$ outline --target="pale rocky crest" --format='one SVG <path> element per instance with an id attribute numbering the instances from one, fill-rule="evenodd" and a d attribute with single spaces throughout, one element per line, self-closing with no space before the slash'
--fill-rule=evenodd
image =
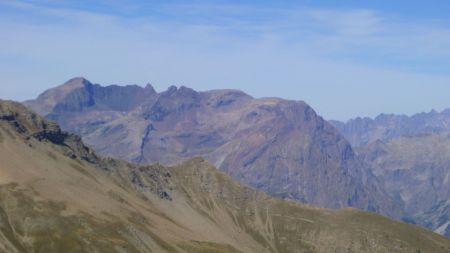
<path id="1" fill-rule="evenodd" d="M 335 252 L 408 253 L 412 252 L 431 253 L 450 252 L 450 240 L 432 232 L 415 226 L 393 221 L 378 215 L 351 209 L 328 210 L 273 198 L 235 182 L 201 158 L 194 158 L 176 166 L 166 167 L 160 165 L 142 166 L 114 159 L 101 157 L 84 145 L 78 137 L 61 131 L 58 125 L 47 121 L 15 102 L 0 101 L 0 211 L 0 252 L 26 253 L 30 252 L 97 252 L 101 253 L 174 252 L 250 253 L 255 252 L 279 253 L 302 252 L 320 253 Z"/>
<path id="2" fill-rule="evenodd" d="M 59 100 L 45 116 L 59 122 L 64 130 L 80 134 L 85 142 L 102 154 L 141 163 L 151 163 L 174 164 L 194 156 L 202 156 L 235 179 L 275 196 L 294 199 L 309 203 L 332 208 L 351 206 L 366 210 L 375 211 L 397 218 L 401 217 L 401 209 L 378 185 L 371 172 L 366 170 L 356 158 L 350 145 L 337 131 L 333 126 L 316 114 L 312 108 L 302 101 L 292 101 L 275 98 L 256 99 L 240 91 L 232 90 L 219 90 L 200 92 L 184 87 L 178 88 L 174 86 L 163 92 L 158 93 L 150 86 L 143 88 L 135 86 L 106 86 L 94 85 L 83 79 L 76 79 L 86 84 L 84 89 L 73 90 Z M 40 98 L 24 103 L 29 107 L 39 109 Z M 49 90 L 43 94 L 61 92 Z M 62 85 L 56 88 L 65 90 Z"/>

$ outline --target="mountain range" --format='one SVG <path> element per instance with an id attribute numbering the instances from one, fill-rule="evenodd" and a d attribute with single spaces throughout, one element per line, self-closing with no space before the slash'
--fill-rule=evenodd
<path id="1" fill-rule="evenodd" d="M 448 201 L 450 198 L 450 133 L 431 134 L 425 134 L 413 136 L 405 136 L 383 141 L 379 140 L 357 150 L 357 152 L 371 169 L 374 175 L 383 183 L 383 187 L 397 203 L 402 203 L 405 209 L 406 219 L 432 229 L 440 233 L 450 236 L 450 207 Z"/>
<path id="2" fill-rule="evenodd" d="M 138 252 L 208 252 L 212 253 L 265 252 L 335 252 L 339 253 L 350 252 L 424 252 L 437 253 L 450 251 L 450 239 L 416 226 L 394 221 L 376 214 L 348 208 L 340 209 L 323 209 L 285 200 L 272 198 L 265 194 L 235 182 L 202 158 L 192 158 L 174 166 L 150 165 L 141 165 L 97 155 L 92 149 L 84 145 L 80 137 L 62 131 L 58 125 L 43 118 L 18 103 L 0 100 L 0 158 L 1 162 L 0 193 L 0 252 L 49 252 L 115 252 L 119 253 Z"/>
<path id="3" fill-rule="evenodd" d="M 332 120 L 329 122 L 340 131 L 351 144 L 354 147 L 365 146 L 377 140 L 386 140 L 404 136 L 408 136 L 431 133 L 438 133 L 450 131 L 450 109 L 447 109 L 440 112 L 433 110 L 427 113 L 419 113 L 411 116 L 390 114 L 381 114 L 375 118 L 359 117 L 349 120 L 345 122 Z"/>
<path id="4" fill-rule="evenodd" d="M 368 168 L 378 179 L 383 184 L 382 188 L 398 203 L 403 203 L 405 214 L 404 219 L 410 222 L 419 224 L 450 237 L 450 109 L 439 112 L 434 110 L 427 113 L 420 113 L 409 116 L 404 115 L 382 114 L 373 119 L 369 118 L 360 118 L 352 119 L 346 122 L 330 121 L 351 143 Z"/>
<path id="5" fill-rule="evenodd" d="M 345 122 L 323 120 L 306 102 L 271 98 L 255 98 L 238 90 L 215 90 L 199 92 L 189 88 L 172 86 L 159 93 L 150 85 L 143 87 L 132 85 L 123 86 L 94 84 L 83 78 L 74 78 L 61 85 L 46 91 L 33 100 L 25 101 L 25 105 L 51 120 L 58 122 L 63 130 L 78 134 L 91 147 L 101 154 L 141 164 L 159 163 L 165 165 L 174 165 L 196 156 L 202 157 L 234 179 L 278 198 L 290 199 L 327 208 L 353 207 L 378 213 L 425 227 L 450 237 L 450 165 L 449 140 L 450 111 L 422 113 L 411 116 L 383 114 L 375 118 L 357 118 Z"/>
<path id="6" fill-rule="evenodd" d="M 381 213 L 396 218 L 402 217 L 402 209 L 378 184 L 376 179 L 357 158 L 351 146 L 339 132 L 304 102 L 272 98 L 254 98 L 238 90 L 217 90 L 198 92 L 189 88 L 172 86 L 165 91 L 157 93 L 149 84 L 145 88 L 133 85 L 125 86 L 110 85 L 104 87 L 82 78 L 75 78 L 43 93 L 37 99 L 25 102 L 26 105 L 49 119 L 57 121 L 63 130 L 79 134 L 87 144 L 102 154 L 143 164 L 158 163 L 169 165 L 178 163 L 195 156 L 201 156 L 235 179 L 271 195 L 331 208 L 350 206 Z"/>

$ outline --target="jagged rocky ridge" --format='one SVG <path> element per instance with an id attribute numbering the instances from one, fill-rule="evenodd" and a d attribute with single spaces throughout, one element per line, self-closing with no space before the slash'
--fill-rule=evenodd
<path id="1" fill-rule="evenodd" d="M 228 176 L 219 172 L 202 158 L 191 159 L 179 165 L 168 167 L 157 165 L 140 166 L 123 161 L 98 156 L 75 136 L 61 131 L 58 126 L 45 120 L 17 103 L 0 100 L 0 158 L 1 162 L 0 193 L 0 252 L 192 252 L 375 252 L 424 252 L 437 253 L 450 251 L 450 239 L 411 225 L 393 221 L 378 215 L 351 209 L 330 210 L 311 207 L 297 203 L 273 198 L 232 181 Z"/>
<path id="2" fill-rule="evenodd" d="M 81 78 L 75 78 L 60 86 L 45 92 L 35 100 L 24 103 L 48 118 L 58 121 L 63 129 L 81 135 L 84 141 L 103 154 L 144 164 L 158 162 L 164 164 L 173 164 L 197 156 L 202 156 L 235 179 L 275 196 L 294 199 L 326 207 L 334 208 L 348 206 L 379 212 L 392 217 L 401 217 L 401 208 L 380 187 L 370 171 L 366 170 L 357 159 L 349 143 L 330 124 L 315 113 L 313 109 L 304 102 L 270 98 L 255 99 L 240 91 L 232 90 L 219 90 L 200 92 L 184 87 L 178 88 L 174 86 L 163 92 L 158 93 L 149 85 L 144 88 L 136 86 L 109 86 L 103 87 Z"/>
<path id="3" fill-rule="evenodd" d="M 427 113 L 419 113 L 411 116 L 390 114 L 381 114 L 373 119 L 368 117 L 351 119 L 346 122 L 336 121 L 330 121 L 345 137 L 351 144 L 354 147 L 364 146 L 378 140 L 387 140 L 404 136 L 412 136 L 420 134 L 439 133 L 450 131 L 450 109 L 439 112 L 433 110 Z"/>

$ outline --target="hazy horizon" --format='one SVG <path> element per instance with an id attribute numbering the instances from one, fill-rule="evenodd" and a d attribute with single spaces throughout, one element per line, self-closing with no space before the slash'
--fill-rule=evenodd
<path id="1" fill-rule="evenodd" d="M 255 97 L 278 97 L 305 101 L 326 119 L 345 120 L 359 116 L 373 117 L 381 113 L 412 114 L 434 110 L 440 111 L 450 107 L 447 97 L 450 92 L 450 20 L 447 16 L 450 3 L 438 0 L 433 5 L 408 1 L 366 3 L 343 1 L 337 4 L 332 1 L 282 1 L 275 3 L 268 1 L 130 1 L 100 1 L 93 3 L 82 1 L 40 1 L 30 0 L 0 1 L 0 37 L 2 45 L 0 49 L 0 98 L 22 101 L 33 98 L 45 90 L 60 84 L 75 76 L 83 76 L 95 83 L 107 84 L 152 84 L 159 92 L 171 85 L 183 85 L 198 90 L 223 89 L 240 89 Z"/>

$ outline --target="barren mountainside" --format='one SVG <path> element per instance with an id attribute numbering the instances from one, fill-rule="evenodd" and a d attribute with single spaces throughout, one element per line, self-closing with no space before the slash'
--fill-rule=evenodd
<path id="1" fill-rule="evenodd" d="M 397 202 L 404 206 L 405 215 L 404 219 L 410 222 L 416 223 L 434 230 L 439 233 L 450 236 L 450 210 L 448 200 L 450 196 L 449 180 L 450 176 L 450 141 L 449 137 L 450 125 L 450 110 L 445 110 L 441 112 L 432 111 L 428 113 L 419 113 L 411 116 L 382 114 L 373 119 L 367 118 L 358 118 L 350 120 L 345 123 L 336 121 L 331 122 L 353 145 L 368 168 L 382 184 L 382 188 Z"/>
<path id="2" fill-rule="evenodd" d="M 383 183 L 383 188 L 397 201 L 404 204 L 406 214 L 412 221 L 435 230 L 440 233 L 450 236 L 450 208 L 448 200 L 450 199 L 450 133 L 441 133 L 439 134 L 427 134 L 401 137 L 386 141 L 377 141 L 369 145 L 358 150 L 360 155 L 371 168 L 376 177 Z"/>
<path id="3" fill-rule="evenodd" d="M 450 251 L 450 239 L 418 227 L 391 220 L 375 214 L 347 208 L 334 210 L 318 208 L 280 199 L 276 199 L 235 182 L 201 158 L 190 159 L 178 165 L 167 167 L 159 165 L 141 165 L 99 156 L 84 144 L 77 136 L 60 131 L 59 126 L 46 120 L 17 103 L 0 100 L 0 252 L 116 252 L 120 253 L 131 252 L 287 252 L 372 252 L 404 252 L 441 253 Z"/>
<path id="4" fill-rule="evenodd" d="M 63 129 L 81 135 L 84 141 L 102 154 L 144 164 L 157 162 L 168 165 L 177 163 L 200 155 L 235 179 L 275 196 L 300 200 L 304 202 L 332 208 L 350 206 L 383 213 L 392 217 L 401 217 L 401 209 L 379 186 L 370 171 L 366 170 L 355 157 L 352 147 L 335 128 L 316 114 L 312 108 L 302 101 L 293 101 L 274 98 L 256 99 L 238 90 L 217 90 L 200 92 L 184 87 L 177 88 L 173 86 L 163 92 L 158 93 L 149 85 L 144 88 L 136 86 L 101 86 L 90 82 L 82 78 L 75 78 L 62 85 L 45 92 L 35 100 L 24 103 L 50 119 L 58 121 Z"/>

